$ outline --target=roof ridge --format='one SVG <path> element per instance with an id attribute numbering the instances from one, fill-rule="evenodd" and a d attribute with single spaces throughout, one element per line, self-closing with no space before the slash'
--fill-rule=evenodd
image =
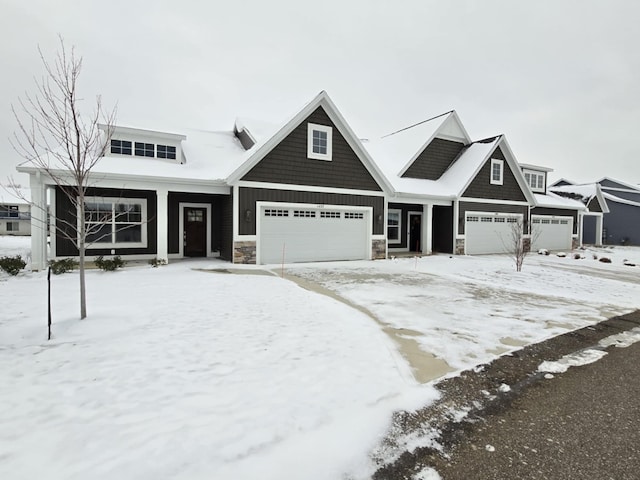
<path id="1" fill-rule="evenodd" d="M 448 111 L 430 118 L 416 123 L 393 132 L 382 136 L 381 138 L 385 138 L 396 134 L 409 129 L 428 122 L 449 114 L 455 111 L 453 110 L 449 110 L 451 111 Z"/>

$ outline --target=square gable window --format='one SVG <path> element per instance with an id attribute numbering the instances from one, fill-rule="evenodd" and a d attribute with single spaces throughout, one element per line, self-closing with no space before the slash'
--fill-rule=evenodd
<path id="1" fill-rule="evenodd" d="M 503 181 L 504 161 L 499 159 L 491 159 L 491 174 L 490 183 L 494 185 L 503 185 Z"/>
<path id="2" fill-rule="evenodd" d="M 308 150 L 307 157 L 313 159 L 332 161 L 332 127 L 327 126 L 308 123 Z"/>

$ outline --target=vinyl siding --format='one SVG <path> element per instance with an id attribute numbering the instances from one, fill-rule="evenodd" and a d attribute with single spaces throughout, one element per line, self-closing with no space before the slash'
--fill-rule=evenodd
<path id="1" fill-rule="evenodd" d="M 466 202 L 461 201 L 459 204 L 458 233 L 462 235 L 464 234 L 465 220 L 466 211 L 485 212 L 512 213 L 522 214 L 525 222 L 525 230 L 528 230 L 528 223 L 527 219 L 528 215 L 528 206 L 494 204 Z"/>
<path id="2" fill-rule="evenodd" d="M 461 197 L 480 198 L 515 201 L 527 201 L 525 196 L 508 164 L 499 146 L 496 149 L 483 166 L 462 195 Z M 503 185 L 495 185 L 491 184 L 491 159 L 500 159 L 504 160 L 503 176 Z"/>
<path id="3" fill-rule="evenodd" d="M 313 192 L 305 192 L 285 190 L 262 189 L 246 188 L 239 188 L 239 235 L 256 235 L 256 202 L 261 201 L 296 203 L 306 203 L 314 205 L 335 205 L 358 206 L 368 206 L 373 207 L 372 226 L 373 235 L 384 234 L 384 225 L 377 221 L 378 217 L 386 218 L 384 207 L 384 197 Z M 250 221 L 244 220 L 247 209 L 251 211 Z"/>
<path id="4" fill-rule="evenodd" d="M 606 243 L 610 245 L 618 245 L 622 244 L 631 245 L 640 245 L 640 207 L 609 201 L 610 212 L 603 215 L 603 226 L 606 232 Z"/>
<path id="5" fill-rule="evenodd" d="M 429 144 L 405 172 L 402 177 L 436 180 L 440 178 L 441 176 L 458 156 L 464 147 L 463 143 L 438 138 L 434 138 Z"/>
<path id="6" fill-rule="evenodd" d="M 322 107 L 319 107 L 272 150 L 241 179 L 245 181 L 250 181 L 353 189 L 378 191 L 382 190 L 333 123 Z M 307 142 L 308 122 L 332 127 L 332 161 L 327 161 L 307 158 Z"/>

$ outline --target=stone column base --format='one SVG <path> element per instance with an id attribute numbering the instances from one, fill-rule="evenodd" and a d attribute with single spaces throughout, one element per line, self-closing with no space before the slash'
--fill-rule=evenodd
<path id="1" fill-rule="evenodd" d="M 455 254 L 458 255 L 464 255 L 465 253 L 465 239 L 456 239 L 456 243 Z"/>
<path id="2" fill-rule="evenodd" d="M 244 264 L 256 264 L 256 241 L 242 241 L 240 242 L 234 242 L 233 249 L 233 263 Z"/>
<path id="3" fill-rule="evenodd" d="M 386 259 L 386 240 L 372 240 L 372 259 Z"/>

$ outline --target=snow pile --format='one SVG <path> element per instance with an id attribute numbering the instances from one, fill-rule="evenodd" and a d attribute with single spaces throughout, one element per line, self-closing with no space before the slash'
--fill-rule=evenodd
<path id="1" fill-rule="evenodd" d="M 413 476 L 413 480 L 441 480 L 440 476 L 436 470 L 430 467 L 424 467 L 421 471 L 417 473 Z"/>
<path id="2" fill-rule="evenodd" d="M 599 345 L 605 348 L 613 345 L 620 348 L 625 348 L 639 341 L 640 341 L 640 327 L 633 328 L 634 329 L 610 336 L 600 341 Z"/>
<path id="3" fill-rule="evenodd" d="M 545 361 L 540 364 L 538 368 L 538 372 L 557 373 L 565 373 L 570 367 L 586 365 L 597 361 L 608 354 L 604 350 L 586 349 L 581 351 L 570 354 L 563 357 L 557 361 Z"/>

